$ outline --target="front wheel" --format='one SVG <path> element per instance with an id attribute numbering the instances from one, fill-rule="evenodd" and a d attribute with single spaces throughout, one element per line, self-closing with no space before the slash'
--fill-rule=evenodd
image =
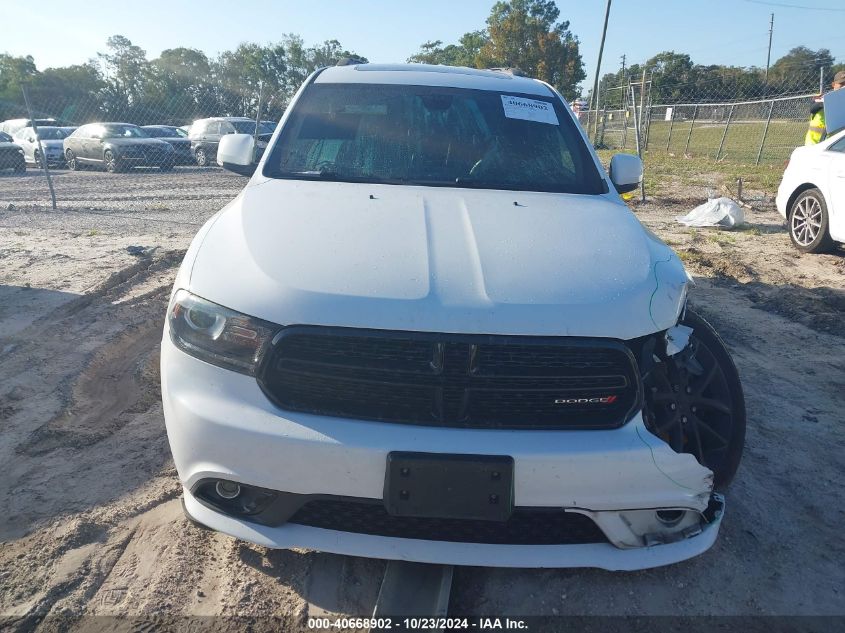
<path id="1" fill-rule="evenodd" d="M 799 193 L 789 210 L 788 223 L 790 238 L 794 246 L 800 251 L 806 253 L 820 253 L 830 250 L 834 245 L 829 233 L 829 218 L 825 200 L 820 190 L 812 188 Z"/>
<path id="2" fill-rule="evenodd" d="M 106 170 L 111 173 L 116 173 L 122 170 L 122 166 L 116 157 L 111 150 L 106 150 L 104 154 L 104 163 Z"/>
<path id="3" fill-rule="evenodd" d="M 73 171 L 77 171 L 79 168 L 79 164 L 75 155 L 72 150 L 67 150 L 65 154 L 65 159 L 69 170 Z"/>
<path id="4" fill-rule="evenodd" d="M 693 329 L 688 345 L 674 356 L 667 356 L 664 351 L 656 351 L 654 365 L 645 377 L 645 423 L 651 432 L 662 439 L 677 452 L 690 453 L 704 466 L 713 471 L 715 487 L 722 489 L 729 484 L 737 471 L 743 451 L 746 427 L 746 414 L 743 391 L 737 369 L 721 339 L 709 323 L 688 309 L 681 324 Z"/>
<path id="5" fill-rule="evenodd" d="M 33 155 L 34 159 L 34 163 L 37 168 L 43 168 L 40 151 L 36 150 Z"/>
<path id="6" fill-rule="evenodd" d="M 207 167 L 209 164 L 209 160 L 207 154 L 205 150 L 201 148 L 196 150 L 195 155 L 196 161 L 198 166 L 203 167 Z"/>
<path id="7" fill-rule="evenodd" d="M 21 161 L 14 166 L 13 171 L 15 173 L 25 173 L 26 169 L 26 164 L 25 162 L 22 158 Z"/>

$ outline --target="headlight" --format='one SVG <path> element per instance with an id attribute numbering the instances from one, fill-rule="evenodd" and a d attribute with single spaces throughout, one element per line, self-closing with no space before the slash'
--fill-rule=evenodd
<path id="1" fill-rule="evenodd" d="M 171 339 L 176 346 L 190 355 L 214 365 L 249 375 L 254 376 L 266 350 L 275 333 L 281 328 L 277 325 L 239 313 L 194 295 L 185 290 L 179 290 L 172 300 L 168 316 L 168 321 Z"/>

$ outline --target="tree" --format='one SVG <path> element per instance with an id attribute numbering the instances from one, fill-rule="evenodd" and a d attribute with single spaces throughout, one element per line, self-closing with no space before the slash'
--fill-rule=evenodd
<path id="1" fill-rule="evenodd" d="M 560 12 L 553 0 L 511 0 L 507 2 L 496 2 L 487 21 L 488 40 L 481 49 L 478 59 L 484 67 L 514 67 L 553 85 L 569 100 L 578 94 L 577 85 L 586 77 L 579 49 L 579 41 L 569 30 L 569 21 L 557 22 Z"/>
<path id="2" fill-rule="evenodd" d="M 252 43 L 243 43 L 233 51 L 227 51 L 221 54 L 213 65 L 214 76 L 218 84 L 222 110 L 218 115 L 254 116 L 257 109 L 259 88 L 269 97 L 265 102 L 270 109 L 285 101 L 286 76 L 288 68 L 286 51 L 283 45 L 277 43 L 264 46 Z"/>
<path id="3" fill-rule="evenodd" d="M 453 44 L 444 47 L 441 40 L 425 42 L 418 53 L 408 58 L 408 62 L 415 63 L 437 64 L 455 66 L 476 67 L 479 54 L 484 45 L 489 41 L 485 30 L 480 30 L 464 34 L 457 45 Z"/>
<path id="4" fill-rule="evenodd" d="M 211 113 L 216 98 L 213 87 L 210 62 L 204 52 L 194 49 L 181 47 L 162 51 L 160 57 L 152 61 L 149 65 L 147 81 L 144 90 L 144 106 L 166 114 L 159 118 L 158 122 L 179 123 L 188 122 Z"/>
<path id="5" fill-rule="evenodd" d="M 20 116 L 25 116 L 25 110 L 22 100 L 21 85 L 30 82 L 38 73 L 32 56 L 17 57 L 6 54 L 0 54 L 0 120 Z"/>
<path id="6" fill-rule="evenodd" d="M 90 63 L 57 68 L 49 68 L 43 71 L 34 82 L 30 91 L 33 108 L 38 110 L 39 116 L 52 116 L 65 122 L 80 123 L 99 119 L 102 115 L 100 99 L 105 84 L 96 66 Z"/>
<path id="7" fill-rule="evenodd" d="M 775 90 L 782 93 L 818 90 L 820 69 L 833 67 L 834 59 L 829 50 L 824 48 L 815 51 L 804 46 L 798 46 L 777 60 L 771 67 L 769 73 L 769 84 Z"/>
<path id="8" fill-rule="evenodd" d="M 539 78 L 555 86 L 569 100 L 578 94 L 577 86 L 586 76 L 577 38 L 569 30 L 569 21 L 558 21 L 560 13 L 553 0 L 510 0 L 497 2 L 492 8 L 486 23 L 486 29 L 465 34 L 458 43 L 445 46 L 438 40 L 425 42 L 418 53 L 409 58 L 409 62 L 472 66 L 480 68 L 502 67 L 517 68 L 531 76 Z"/>
<path id="9" fill-rule="evenodd" d="M 107 114 L 113 119 L 134 119 L 139 107 L 148 69 L 148 64 L 145 51 L 132 43 L 129 39 L 121 35 L 113 35 L 107 39 L 107 53 L 97 53 L 103 69 L 102 73 L 105 83 L 103 91 L 103 106 Z"/>

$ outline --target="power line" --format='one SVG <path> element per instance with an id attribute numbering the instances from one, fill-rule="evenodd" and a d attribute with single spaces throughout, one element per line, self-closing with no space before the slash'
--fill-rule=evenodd
<path id="1" fill-rule="evenodd" d="M 770 6 L 807 10 L 838 12 L 845 12 L 845 8 L 818 7 L 808 6 L 766 1 L 767 0 L 745 0 L 746 2 Z"/>

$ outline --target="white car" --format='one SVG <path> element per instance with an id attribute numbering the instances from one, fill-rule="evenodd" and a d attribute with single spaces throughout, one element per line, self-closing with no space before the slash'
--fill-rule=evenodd
<path id="1" fill-rule="evenodd" d="M 807 253 L 818 253 L 830 250 L 836 242 L 845 243 L 845 129 L 818 144 L 799 147 L 793 151 L 779 187 L 776 199 L 777 210 L 786 220 L 790 237 L 797 250 Z"/>
<path id="2" fill-rule="evenodd" d="M 37 139 L 34 128 L 27 127 L 19 130 L 14 134 L 14 139 L 23 149 L 26 162 L 39 166 L 42 164 L 41 157 L 42 151 L 39 147 L 38 138 L 49 166 L 65 166 L 65 161 L 63 147 L 63 139 L 69 135 L 65 128 L 57 127 L 39 127 Z"/>
<path id="3" fill-rule="evenodd" d="M 174 286 L 162 341 L 161 380 L 167 430 L 189 518 L 217 530 L 267 547 L 302 547 L 350 555 L 464 565 L 638 569 L 676 562 L 707 550 L 718 536 L 724 498 L 713 490 L 730 482 L 740 461 L 745 431 L 744 401 L 736 368 L 712 328 L 685 308 L 690 279 L 673 251 L 641 225 L 617 194 L 638 187 L 643 165 L 635 156 L 616 155 L 608 177 L 563 98 L 546 83 L 502 72 L 438 66 L 361 64 L 317 70 L 297 93 L 256 168 L 252 135 L 228 134 L 219 142 L 218 161 L 233 172 L 254 173 L 240 194 L 202 227 L 185 256 Z"/>

